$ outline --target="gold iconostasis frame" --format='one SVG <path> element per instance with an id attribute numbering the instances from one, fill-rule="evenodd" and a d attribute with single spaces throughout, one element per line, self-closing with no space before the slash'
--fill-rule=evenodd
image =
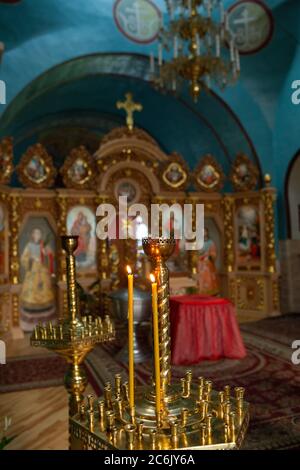
<path id="1" fill-rule="evenodd" d="M 262 318 L 279 314 L 279 294 L 275 244 L 274 202 L 276 197 L 276 190 L 270 186 L 271 178 L 266 174 L 263 188 L 257 190 L 259 171 L 250 159 L 242 154 L 237 156 L 232 166 L 230 177 L 233 189 L 231 193 L 221 192 L 225 177 L 222 169 L 213 156 L 207 155 L 201 158 L 195 170 L 191 172 L 182 156 L 176 153 L 169 155 L 165 154 L 154 139 L 144 131 L 137 128 L 121 127 L 113 130 L 103 138 L 98 151 L 93 156 L 82 146 L 71 151 L 60 169 L 55 169 L 52 158 L 41 144 L 30 147 L 21 158 L 17 168 L 13 168 L 13 147 L 11 137 L 0 141 L 0 163 L 1 175 L 0 200 L 3 223 L 1 239 L 2 256 L 0 278 L 0 332 L 12 333 L 15 338 L 22 333 L 22 319 L 20 313 L 20 297 L 22 288 L 20 255 L 20 238 L 28 220 L 35 217 L 45 218 L 55 237 L 55 250 L 56 272 L 52 280 L 56 293 L 56 316 L 62 316 L 67 304 L 65 256 L 60 245 L 60 236 L 68 234 L 67 220 L 71 210 L 80 207 L 85 208 L 95 215 L 99 203 L 111 203 L 118 209 L 118 195 L 128 194 L 129 203 L 144 203 L 149 209 L 152 203 L 204 204 L 205 220 L 209 220 L 218 235 L 220 294 L 231 299 L 236 306 L 239 318 Z M 135 240 L 102 241 L 95 237 L 95 262 L 92 268 L 78 270 L 78 279 L 83 288 L 87 288 L 95 281 L 100 280 L 101 291 L 106 292 L 120 287 L 125 279 L 124 270 L 126 264 L 136 265 Z M 178 294 L 197 284 L 197 252 L 189 250 L 186 254 L 186 268 L 171 276 L 171 293 Z M 10 186 L 10 179 L 15 169 L 25 189 Z M 252 246 L 243 257 L 243 247 L 249 242 L 248 219 L 252 221 Z M 61 175 L 64 187 L 53 187 L 57 172 Z M 146 267 L 141 265 L 139 274 L 142 279 L 146 276 Z"/>

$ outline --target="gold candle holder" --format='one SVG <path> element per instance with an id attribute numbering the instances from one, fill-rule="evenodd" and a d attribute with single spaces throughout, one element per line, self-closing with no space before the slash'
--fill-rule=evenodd
<path id="1" fill-rule="evenodd" d="M 110 319 L 106 319 L 105 325 L 99 330 L 99 319 L 81 317 L 79 309 L 78 296 L 76 284 L 76 266 L 74 253 L 78 245 L 78 237 L 74 236 L 61 236 L 63 249 L 66 253 L 68 308 L 68 313 L 67 317 L 59 321 L 55 326 L 50 323 L 43 326 L 36 327 L 31 337 L 31 346 L 44 347 L 55 352 L 64 358 L 69 365 L 64 380 L 65 387 L 69 394 L 69 415 L 72 416 L 83 410 L 80 406 L 83 399 L 83 394 L 87 384 L 87 380 L 83 369 L 81 365 L 86 355 L 94 348 L 95 344 L 107 341 L 111 341 L 115 336 L 114 326 Z M 92 427 L 94 426 L 93 407 L 90 403 L 89 409 L 90 413 L 90 422 Z"/>
<path id="2" fill-rule="evenodd" d="M 171 384 L 170 347 L 169 298 L 168 269 L 165 262 L 174 250 L 175 240 L 146 238 L 143 242 L 144 251 L 150 259 L 157 284 L 158 296 L 158 325 L 159 351 L 159 366 L 155 370 L 160 372 L 162 409 L 158 414 L 159 404 L 157 394 L 157 379 L 150 384 L 135 387 L 134 410 L 130 404 L 130 397 L 128 383 L 122 383 L 119 376 L 115 377 L 115 389 L 113 394 L 110 386 L 105 388 L 105 396 L 98 421 L 94 420 L 94 430 L 91 435 L 88 425 L 88 419 L 82 420 L 80 414 L 71 417 L 70 422 L 72 449 L 82 449 L 84 442 L 92 442 L 92 449 L 116 449 L 121 450 L 132 449 L 157 450 L 180 449 L 230 449 L 239 448 L 244 438 L 247 429 L 249 417 L 249 405 L 244 400 L 244 388 L 235 388 L 235 396 L 231 396 L 228 385 L 223 392 L 213 391 L 213 383 L 204 377 L 193 378 L 191 370 L 187 370 L 183 378 L 175 383 Z M 114 420 L 110 417 L 113 410 Z M 114 430 L 114 439 L 110 436 Z"/>

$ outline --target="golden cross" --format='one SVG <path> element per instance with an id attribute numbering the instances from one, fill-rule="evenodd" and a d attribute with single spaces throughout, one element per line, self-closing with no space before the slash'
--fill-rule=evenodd
<path id="1" fill-rule="evenodd" d="M 134 124 L 133 113 L 137 111 L 142 111 L 143 107 L 142 104 L 134 102 L 132 93 L 128 92 L 125 95 L 125 101 L 117 101 L 116 105 L 117 109 L 124 109 L 126 113 L 126 123 L 128 128 L 132 131 L 133 129 Z"/>

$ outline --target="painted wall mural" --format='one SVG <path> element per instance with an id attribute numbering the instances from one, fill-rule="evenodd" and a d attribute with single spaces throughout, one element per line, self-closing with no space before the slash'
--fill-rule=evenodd
<path id="1" fill-rule="evenodd" d="M 238 232 L 237 237 L 238 241 L 237 252 L 237 266 L 239 270 L 251 269 L 255 270 L 260 268 L 261 257 L 260 244 L 260 225 L 258 208 L 251 205 L 244 205 L 239 208 L 237 212 L 237 228 Z"/>
<path id="2" fill-rule="evenodd" d="M 55 277 L 56 266 L 55 259 L 55 235 L 46 217 L 39 217 L 33 216 L 29 217 L 21 233 L 19 242 L 20 254 L 20 278 L 22 286 L 20 296 L 21 318 L 20 324 L 24 331 L 31 331 L 36 324 L 54 316 L 56 308 L 56 302 L 53 284 Z"/>

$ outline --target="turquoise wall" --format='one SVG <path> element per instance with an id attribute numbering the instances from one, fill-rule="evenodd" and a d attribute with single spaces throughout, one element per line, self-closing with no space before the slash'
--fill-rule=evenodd
<path id="1" fill-rule="evenodd" d="M 0 69 L 0 78 L 7 83 L 7 106 L 0 105 L 0 134 L 14 133 L 17 143 L 17 159 L 25 146 L 44 130 L 81 122 L 89 129 L 97 130 L 100 136 L 105 130 L 105 119 L 111 126 L 120 124 L 123 115 L 115 109 L 115 103 L 130 87 L 137 98 L 143 102 L 145 111 L 137 116 L 137 124 L 150 132 L 168 153 L 175 150 L 183 154 L 192 168 L 203 153 L 214 153 L 227 173 L 237 150 L 242 150 L 259 163 L 262 173 L 268 172 L 272 174 L 274 184 L 278 189 L 278 225 L 280 238 L 286 237 L 286 220 L 284 210 L 284 185 L 287 168 L 291 159 L 299 149 L 297 129 L 300 118 L 300 107 L 291 104 L 291 82 L 300 78 L 299 42 L 300 32 L 300 0 L 269 0 L 264 2 L 272 9 L 275 22 L 275 28 L 272 40 L 266 47 L 257 53 L 241 58 L 242 72 L 238 85 L 221 93 L 217 89 L 212 96 L 202 96 L 197 105 L 192 102 L 185 89 L 179 99 L 169 95 L 161 95 L 149 86 L 146 56 L 155 49 L 155 44 L 143 45 L 132 42 L 122 35 L 116 26 L 112 14 L 113 0 L 24 0 L 19 5 L 0 5 L 0 39 L 6 44 L 6 51 Z M 154 1 L 163 11 L 165 3 L 161 0 Z M 228 7 L 236 2 L 226 0 L 224 4 Z M 115 52 L 115 57 L 102 55 Z"/>

